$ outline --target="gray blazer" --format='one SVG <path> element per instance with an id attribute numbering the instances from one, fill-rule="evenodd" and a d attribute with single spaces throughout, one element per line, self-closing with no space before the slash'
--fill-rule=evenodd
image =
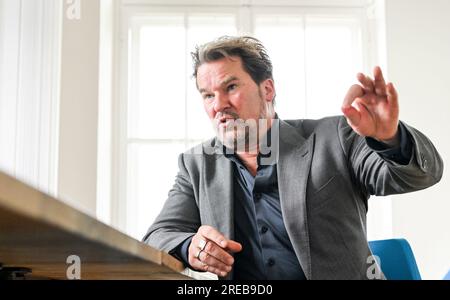
<path id="1" fill-rule="evenodd" d="M 367 202 L 371 194 L 381 196 L 411 192 L 427 188 L 438 182 L 443 174 L 443 161 L 429 139 L 414 128 L 405 125 L 413 140 L 413 155 L 408 165 L 400 165 L 384 159 L 367 145 L 365 138 L 358 136 L 348 125 L 344 117 L 331 117 L 319 120 L 279 121 L 279 151 L 277 169 L 280 199 L 284 223 L 299 262 L 308 279 L 367 279 L 370 252 L 366 236 L 366 224 Z M 196 233 L 200 225 L 209 225 L 214 227 L 232 240 L 234 235 L 233 190 L 233 163 L 217 150 L 219 144 L 213 139 L 179 156 L 179 172 L 164 207 L 144 238 L 145 243 L 169 253 L 186 239 Z M 199 154 L 199 148 L 210 154 Z"/>

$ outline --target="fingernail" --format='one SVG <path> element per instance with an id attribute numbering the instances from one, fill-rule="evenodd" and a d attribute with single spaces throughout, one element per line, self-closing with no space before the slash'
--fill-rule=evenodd
<path id="1" fill-rule="evenodd" d="M 226 275 L 226 273 L 224 272 L 220 272 L 220 276 L 222 277 L 225 277 Z"/>

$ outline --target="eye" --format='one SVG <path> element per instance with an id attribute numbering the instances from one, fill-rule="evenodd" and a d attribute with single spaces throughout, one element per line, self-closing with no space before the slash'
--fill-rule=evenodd
<path id="1" fill-rule="evenodd" d="M 231 84 L 227 87 L 227 91 L 232 91 L 236 89 L 237 88 L 237 84 Z"/>
<path id="2" fill-rule="evenodd" d="M 204 100 L 210 100 L 214 98 L 214 95 L 212 94 L 203 94 L 202 96 Z"/>

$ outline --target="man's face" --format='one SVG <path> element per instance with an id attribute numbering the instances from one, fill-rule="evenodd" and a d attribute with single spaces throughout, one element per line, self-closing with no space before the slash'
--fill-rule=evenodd
<path id="1" fill-rule="evenodd" d="M 249 131 L 260 136 L 257 132 L 257 127 L 253 124 L 257 124 L 260 119 L 269 119 L 273 118 L 273 110 L 272 101 L 275 94 L 273 81 L 268 79 L 257 85 L 248 73 L 243 69 L 242 62 L 240 57 L 230 57 L 202 64 L 198 69 L 197 76 L 197 85 L 202 97 L 205 110 L 212 122 L 217 135 L 224 145 L 230 148 L 234 147 L 236 141 L 244 141 L 248 143 Z M 234 121 L 239 119 L 245 121 L 247 126 L 248 130 L 245 130 L 245 126 L 235 126 Z"/>

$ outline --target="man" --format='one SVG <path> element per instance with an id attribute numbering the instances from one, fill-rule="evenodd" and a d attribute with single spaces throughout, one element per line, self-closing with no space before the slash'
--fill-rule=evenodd
<path id="1" fill-rule="evenodd" d="M 351 87 L 342 105 L 344 116 L 313 120 L 282 121 L 278 119 L 274 109 L 275 87 L 272 75 L 272 65 L 264 47 L 258 40 L 248 37 L 223 37 L 200 47 L 193 53 L 196 84 L 202 96 L 205 110 L 215 127 L 217 137 L 179 156 L 179 174 L 162 211 L 145 236 L 144 241 L 177 257 L 194 270 L 212 272 L 225 279 L 368 279 L 368 259 L 371 255 L 367 242 L 366 231 L 367 201 L 371 194 L 380 196 L 410 192 L 426 188 L 438 182 L 442 175 L 443 163 L 431 142 L 420 132 L 400 121 L 397 92 L 392 83 L 386 84 L 380 68 L 374 69 L 374 79 L 358 73 L 359 84 Z"/>

